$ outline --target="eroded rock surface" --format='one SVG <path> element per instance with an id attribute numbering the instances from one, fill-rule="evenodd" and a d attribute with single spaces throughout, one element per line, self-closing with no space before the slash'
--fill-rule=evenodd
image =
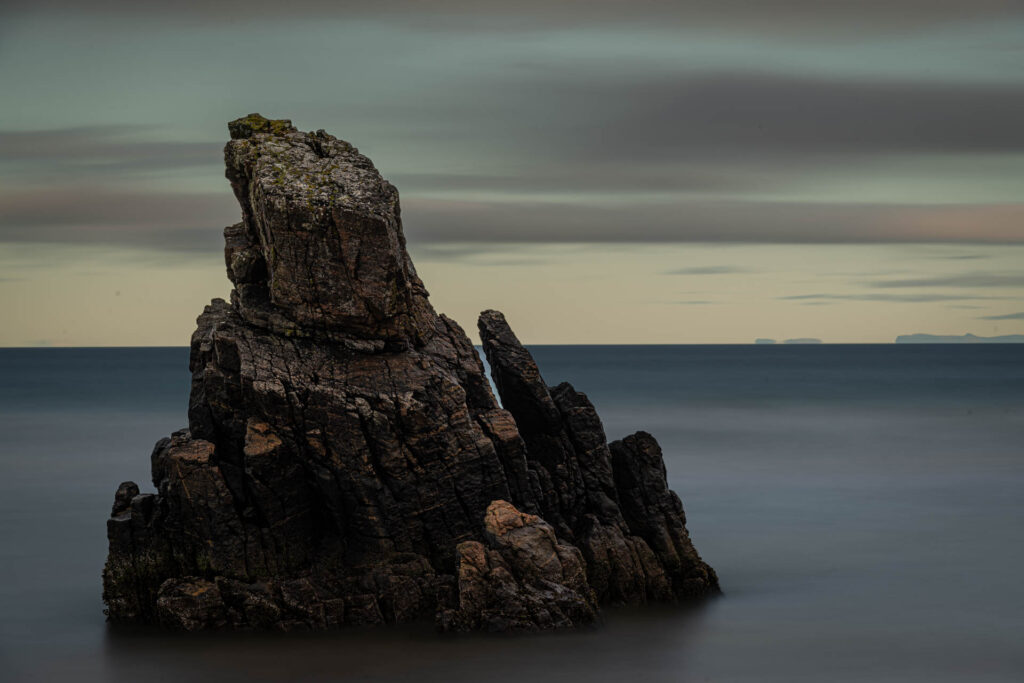
<path id="1" fill-rule="evenodd" d="M 591 624 L 598 620 L 598 601 L 588 582 L 585 562 L 579 549 L 558 539 L 552 527 L 539 517 L 521 512 L 506 501 L 495 501 L 486 509 L 484 525 L 485 541 L 466 541 L 457 546 L 458 605 L 456 609 L 442 612 L 440 622 L 443 628 L 456 630 L 525 631 Z"/>
<path id="2" fill-rule="evenodd" d="M 226 270 L 234 286 L 230 303 L 216 298 L 200 316 L 191 342 L 189 427 L 157 442 L 152 455 L 154 495 L 127 481 L 118 488 L 108 528 L 110 551 L 104 574 L 104 598 L 111 621 L 159 624 L 185 630 L 220 628 L 298 630 L 434 619 L 443 630 L 531 630 L 582 625 L 596 621 L 599 605 L 671 601 L 718 593 L 717 578 L 690 544 L 681 503 L 667 485 L 661 452 L 653 437 L 643 432 L 609 444 L 589 399 L 566 383 L 550 388 L 499 312 L 486 311 L 479 320 L 480 333 L 502 404 L 493 395 L 476 351 L 458 324 L 433 310 L 405 248 L 397 192 L 354 147 L 323 132 L 300 133 L 289 122 L 252 115 L 228 124 L 232 139 L 225 148 L 226 174 L 242 208 L 242 222 L 224 229 Z"/>

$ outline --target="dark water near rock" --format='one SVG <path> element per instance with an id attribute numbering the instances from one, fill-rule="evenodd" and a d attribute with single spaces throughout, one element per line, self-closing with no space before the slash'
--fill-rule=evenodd
<path id="1" fill-rule="evenodd" d="M 565 681 L 1021 681 L 1024 673 L 1024 346 L 534 347 L 548 383 L 568 379 L 591 396 L 613 438 L 642 427 L 655 434 L 665 448 L 670 482 L 683 498 L 696 546 L 718 571 L 727 596 L 700 608 L 610 612 L 599 630 L 532 637 L 438 638 L 426 627 L 308 637 L 126 635 L 105 627 L 99 581 L 106 548 L 104 523 L 117 484 L 126 478 L 148 483 L 148 454 L 157 438 L 184 424 L 188 385 L 186 349 L 0 350 L 0 681 Z"/>

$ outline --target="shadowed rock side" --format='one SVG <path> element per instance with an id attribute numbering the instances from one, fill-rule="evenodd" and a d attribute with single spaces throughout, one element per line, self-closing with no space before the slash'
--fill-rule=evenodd
<path id="1" fill-rule="evenodd" d="M 602 603 L 629 604 L 695 597 L 719 591 L 715 571 L 700 559 L 688 536 L 681 500 L 668 488 L 661 450 L 653 436 L 642 431 L 609 445 L 601 421 L 589 399 L 566 382 L 549 389 L 531 355 L 520 343 L 499 311 L 483 311 L 478 325 L 483 347 L 504 406 L 512 413 L 524 445 L 531 488 L 527 499 L 535 501 L 540 514 L 554 526 L 560 535 L 579 547 L 587 561 L 589 581 Z"/>
<path id="2" fill-rule="evenodd" d="M 152 455 L 154 495 L 127 481 L 118 488 L 108 528 L 110 550 L 103 577 L 108 617 L 114 622 L 153 623 L 184 630 L 219 628 L 299 630 L 432 619 L 444 630 L 532 630 L 589 624 L 598 619 L 598 605 L 670 601 L 718 592 L 717 579 L 691 547 L 679 499 L 668 489 L 660 451 L 652 436 L 640 433 L 609 445 L 590 401 L 566 383 L 550 389 L 499 313 L 488 311 L 480 319 L 481 336 L 506 410 L 497 404 L 473 345 L 455 322 L 434 312 L 404 246 L 397 192 L 354 147 L 328 134 L 298 132 L 289 122 L 252 115 L 228 124 L 232 139 L 225 148 L 226 174 L 242 208 L 242 222 L 225 229 L 227 272 L 234 286 L 230 303 L 217 299 L 204 309 L 191 342 L 189 427 L 157 442 Z"/>

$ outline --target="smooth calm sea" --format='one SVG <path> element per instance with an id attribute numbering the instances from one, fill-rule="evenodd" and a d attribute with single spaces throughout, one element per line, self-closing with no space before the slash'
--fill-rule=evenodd
<path id="1" fill-rule="evenodd" d="M 700 608 L 607 612 L 605 626 L 596 630 L 527 637 L 438 637 L 427 627 L 309 636 L 179 636 L 111 631 L 102 618 L 100 574 L 106 551 L 105 523 L 117 483 L 130 478 L 148 487 L 150 448 L 158 438 L 184 425 L 189 378 L 186 349 L 0 349 L 0 681 L 489 681 L 786 681 L 1024 681 L 1024 345 L 533 347 L 548 383 L 569 380 L 592 397 L 613 439 L 640 428 L 654 433 L 665 449 L 670 482 L 683 499 L 696 547 L 717 570 L 726 595 Z"/>

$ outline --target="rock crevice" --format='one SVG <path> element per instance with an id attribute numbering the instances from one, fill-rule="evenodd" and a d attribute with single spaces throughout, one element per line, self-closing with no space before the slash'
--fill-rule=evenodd
<path id="1" fill-rule="evenodd" d="M 118 488 L 108 528 L 109 554 L 104 573 L 104 597 L 111 622 L 160 623 L 175 629 L 320 629 L 431 618 L 444 630 L 530 630 L 590 624 L 598 618 L 599 605 L 681 600 L 718 593 L 718 580 L 690 543 L 681 504 L 667 484 L 661 452 L 654 438 L 642 432 L 609 444 L 590 400 L 567 383 L 550 388 L 499 312 L 485 311 L 478 326 L 502 405 L 494 398 L 475 349 L 459 324 L 433 310 L 406 250 L 397 192 L 354 147 L 323 132 L 301 133 L 286 120 L 269 120 L 254 114 L 228 124 L 232 139 L 225 148 L 226 174 L 242 209 L 242 222 L 225 229 L 225 263 L 233 288 L 230 302 L 215 299 L 201 314 L 191 341 L 189 427 L 157 442 L 152 455 L 154 495 L 127 481 Z"/>

